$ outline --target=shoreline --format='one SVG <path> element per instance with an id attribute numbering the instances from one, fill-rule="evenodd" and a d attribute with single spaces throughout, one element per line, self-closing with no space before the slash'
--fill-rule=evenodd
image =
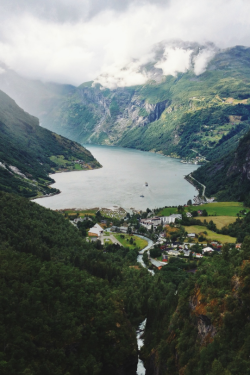
<path id="1" fill-rule="evenodd" d="M 73 172 L 84 172 L 94 170 L 98 170 L 104 167 L 100 164 L 94 168 L 89 169 L 65 170 L 61 170 L 55 171 L 49 174 L 49 177 L 54 180 L 55 175 L 58 174 Z M 60 211 L 72 210 L 73 211 L 81 211 L 87 210 L 85 211 L 93 210 L 93 205 L 90 207 L 85 205 L 78 207 L 76 206 L 68 208 L 61 207 L 53 208 L 49 207 L 50 209 Z M 180 164 L 180 158 L 168 155 L 164 155 L 164 154 L 160 152 L 156 152 L 152 150 L 147 151 L 134 149 L 134 148 L 121 147 L 121 149 L 129 149 L 132 151 L 137 151 L 154 154 L 168 158 L 176 161 L 177 158 Z M 130 212 L 138 213 L 143 210 L 140 208 L 131 207 L 129 205 L 137 202 L 127 202 L 126 208 L 122 207 L 125 212 L 132 213 Z M 50 198 L 56 195 L 63 193 L 59 188 L 57 192 L 45 195 L 37 196 L 30 199 L 37 203 L 37 200 L 41 198 Z M 115 148 L 118 146 L 111 146 L 95 144 L 84 144 L 84 147 L 88 149 L 88 146 L 104 147 L 111 148 Z M 116 204 L 112 204 L 112 206 L 108 204 L 109 205 L 102 207 L 101 205 L 99 209 L 115 211 Z M 56 182 L 56 180 L 47 186 L 52 187 Z M 194 165 L 194 163 L 189 163 L 189 165 Z M 183 174 L 182 179 L 186 179 Z M 193 184 L 193 186 L 196 191 L 196 188 Z M 100 201 L 99 204 L 103 204 Z M 188 180 L 185 181 L 189 182 Z"/>
<path id="2" fill-rule="evenodd" d="M 100 163 L 100 167 L 93 168 L 89 169 L 75 170 L 55 171 L 55 172 L 48 175 L 49 177 L 53 178 L 53 175 L 56 174 L 62 173 L 79 172 L 84 172 L 99 169 L 103 168 L 103 167 Z M 35 201 L 36 199 L 47 198 L 57 195 L 61 194 L 63 192 L 59 189 L 57 189 L 58 191 L 54 193 L 52 193 L 48 195 L 37 196 L 33 198 L 30 198 L 31 201 Z M 50 184 L 46 185 L 51 187 L 55 183 L 55 181 Z"/>

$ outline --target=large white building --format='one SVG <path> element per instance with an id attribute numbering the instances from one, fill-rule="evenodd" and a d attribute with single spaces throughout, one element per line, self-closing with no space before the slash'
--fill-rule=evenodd
<path id="1" fill-rule="evenodd" d="M 103 228 L 98 224 L 96 224 L 88 231 L 88 235 L 91 236 L 95 236 L 100 237 L 100 236 L 103 232 Z"/>
<path id="2" fill-rule="evenodd" d="M 171 214 L 173 215 L 161 217 L 162 224 L 164 225 L 172 223 L 176 223 L 175 222 L 176 219 L 180 220 L 182 219 L 182 215 L 180 214 Z"/>

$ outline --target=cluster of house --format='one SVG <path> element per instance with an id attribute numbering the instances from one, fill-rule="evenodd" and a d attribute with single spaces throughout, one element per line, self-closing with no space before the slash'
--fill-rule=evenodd
<path id="1" fill-rule="evenodd" d="M 163 261 L 167 261 L 169 256 L 178 256 L 180 255 L 185 257 L 189 257 L 191 252 L 194 258 L 202 258 L 205 253 L 210 253 L 210 254 L 215 251 L 212 247 L 206 246 L 202 249 L 202 254 L 198 253 L 195 252 L 187 247 L 191 247 L 195 244 L 192 244 L 187 243 L 179 244 L 178 242 L 174 242 L 170 245 L 163 245 L 159 248 L 166 254 L 163 254 L 162 257 Z"/>
<path id="2" fill-rule="evenodd" d="M 176 218 L 177 219 L 180 220 L 182 219 L 182 215 L 180 214 L 173 214 L 169 216 L 165 216 L 161 217 L 155 216 L 151 218 L 143 219 L 140 220 L 140 224 L 146 228 L 148 230 L 150 230 L 152 228 L 154 229 L 161 225 L 167 225 L 165 224 L 175 223 Z"/>

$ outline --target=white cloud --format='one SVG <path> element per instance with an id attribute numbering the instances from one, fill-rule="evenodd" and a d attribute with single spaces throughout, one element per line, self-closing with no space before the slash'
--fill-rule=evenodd
<path id="1" fill-rule="evenodd" d="M 191 55 L 193 51 L 191 49 L 187 49 L 187 50 L 181 48 L 175 47 L 167 47 L 164 52 L 164 55 L 162 60 L 155 64 L 156 69 L 157 68 L 162 69 L 164 75 L 171 75 L 175 76 L 177 72 L 185 72 L 190 68 L 191 62 Z"/>
<path id="2" fill-rule="evenodd" d="M 6 73 L 5 72 L 5 68 L 4 70 L 1 66 L 0 69 L 0 74 Z"/>
<path id="3" fill-rule="evenodd" d="M 103 73 L 98 76 L 95 80 L 95 83 L 99 83 L 103 86 L 112 89 L 119 87 L 124 87 L 128 86 L 141 85 L 146 82 L 148 78 L 146 73 L 140 71 L 140 61 L 132 62 L 127 65 L 128 66 L 123 66 L 111 65 L 105 69 Z"/>
<path id="4" fill-rule="evenodd" d="M 194 59 L 194 71 L 196 75 L 199 75 L 205 72 L 207 66 L 209 62 L 214 56 L 216 52 L 216 50 L 214 49 L 204 49 L 199 52 L 199 53 Z"/>
<path id="5" fill-rule="evenodd" d="M 51 1 L 45 0 L 41 2 L 31 0 L 3 0 L 0 10 L 0 60 L 21 74 L 33 78 L 64 83 L 80 84 L 85 81 L 92 80 L 96 78 L 106 80 L 108 84 L 129 84 L 129 82 L 141 82 L 146 79 L 146 75 L 138 69 L 137 61 L 147 61 L 153 45 L 164 40 L 182 39 L 203 44 L 210 40 L 220 47 L 229 47 L 238 44 L 250 46 L 250 0 L 180 0 L 159 1 L 126 0 L 122 7 L 117 0 L 94 1 L 86 0 L 73 0 L 69 3 L 65 0 L 55 0 L 50 8 Z M 168 56 L 159 63 L 165 72 L 186 71 L 190 61 L 189 50 L 179 50 L 176 46 L 175 50 L 168 50 Z M 211 55 L 204 51 L 194 62 L 194 68 L 197 75 L 204 70 Z M 120 71 L 123 66 L 126 70 Z"/>

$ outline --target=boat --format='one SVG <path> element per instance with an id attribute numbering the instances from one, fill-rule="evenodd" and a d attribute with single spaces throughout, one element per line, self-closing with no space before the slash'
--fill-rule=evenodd
<path id="1" fill-rule="evenodd" d="M 144 195 L 140 195 L 140 197 L 144 197 Z"/>
<path id="2" fill-rule="evenodd" d="M 145 182 L 145 186 L 148 186 L 148 184 L 149 183 Z"/>

